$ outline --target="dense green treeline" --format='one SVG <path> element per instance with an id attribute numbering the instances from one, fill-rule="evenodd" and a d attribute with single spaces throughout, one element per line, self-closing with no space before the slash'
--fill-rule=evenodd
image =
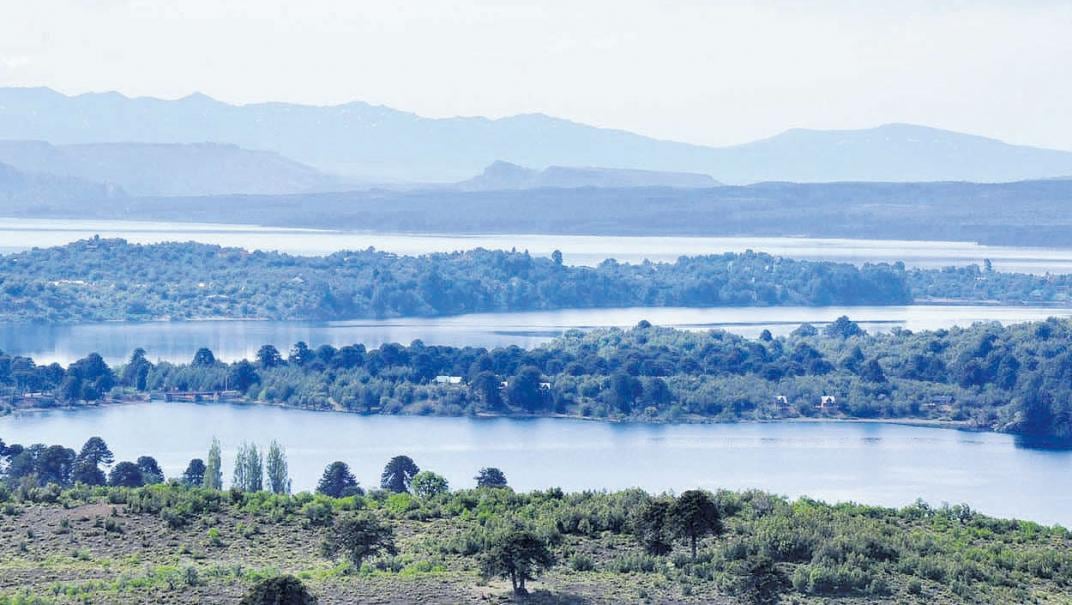
<path id="1" fill-rule="evenodd" d="M 915 300 L 940 299 L 986 301 L 997 301 L 1010 303 L 1031 302 L 1067 304 L 1072 301 L 1072 274 L 1039 275 L 993 271 L 987 262 L 983 267 L 972 265 L 961 267 L 948 267 L 938 270 L 913 269 L 906 272 L 908 286 Z"/>
<path id="2" fill-rule="evenodd" d="M 121 240 L 96 239 L 0 257 L 0 319 L 20 321 L 96 321 L 121 319 L 260 318 L 289 319 L 342 319 L 571 308 L 642 306 L 812 305 L 904 304 L 912 301 L 903 265 L 869 265 L 859 268 L 843 263 L 797 261 L 758 253 L 730 254 L 683 258 L 674 263 L 622 264 L 609 260 L 594 268 L 569 266 L 557 252 L 552 259 L 533 257 L 524 252 L 483 250 L 409 257 L 368 250 L 336 253 L 326 257 L 301 257 L 190 243 L 134 245 Z"/>
<path id="3" fill-rule="evenodd" d="M 721 331 L 695 332 L 656 327 L 644 322 L 629 330 L 573 331 L 538 348 L 485 348 L 388 344 L 368 351 L 363 345 L 310 347 L 299 342 L 285 355 L 269 344 L 261 348 L 254 359 L 221 364 L 208 349 L 200 349 L 189 364 L 153 363 L 138 349 L 127 363 L 113 371 L 94 353 L 64 369 L 55 364 L 38 368 L 30 359 L 0 355 L 0 391 L 20 405 L 74 404 L 141 392 L 211 393 L 229 390 L 231 398 L 306 408 L 381 414 L 440 414 L 569 415 L 594 418 L 648 421 L 749 420 L 812 417 L 947 420 L 976 427 L 1056 439 L 1072 438 L 1072 322 L 1057 319 L 1008 326 L 992 323 L 948 330 L 868 334 L 846 317 L 821 330 L 805 324 L 786 337 L 773 338 L 767 332 L 755 341 Z"/>
<path id="4" fill-rule="evenodd" d="M 450 315 L 460 313 L 641 306 L 899 305 L 927 299 L 1051 303 L 1072 301 L 1072 276 L 1042 276 L 994 272 L 973 266 L 938 270 L 906 270 L 901 263 L 863 265 L 792 260 L 753 252 L 680 258 L 676 263 L 624 264 L 609 260 L 594 268 L 565 265 L 559 252 L 552 259 L 532 257 L 527 252 L 478 250 L 411 257 L 373 251 L 339 252 L 326 257 L 302 257 L 191 243 L 134 245 L 121 240 L 91 240 L 0 257 L 0 320 L 46 322 L 210 318 L 336 319 Z"/>

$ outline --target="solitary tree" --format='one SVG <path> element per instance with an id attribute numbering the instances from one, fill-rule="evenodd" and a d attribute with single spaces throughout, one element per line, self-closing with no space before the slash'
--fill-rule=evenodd
<path id="1" fill-rule="evenodd" d="M 36 470 L 40 484 L 55 483 L 62 486 L 69 485 L 75 468 L 76 454 L 72 449 L 57 445 L 46 447 L 38 460 Z"/>
<path id="2" fill-rule="evenodd" d="M 127 461 L 123 461 L 114 466 L 109 474 L 108 485 L 115 487 L 139 487 L 145 484 L 141 469 L 135 463 Z"/>
<path id="3" fill-rule="evenodd" d="M 860 328 L 858 324 L 852 321 L 845 315 L 839 317 L 825 328 L 826 335 L 843 339 L 864 334 L 866 332 Z"/>
<path id="4" fill-rule="evenodd" d="M 73 482 L 88 485 L 104 485 L 106 481 L 105 472 L 100 468 L 100 464 L 111 465 L 114 461 L 114 456 L 102 438 L 94 436 L 90 438 L 83 446 L 75 461 L 72 478 Z"/>
<path id="5" fill-rule="evenodd" d="M 214 436 L 206 460 L 206 466 L 203 479 L 203 486 L 207 488 L 217 490 L 222 489 L 222 465 L 221 448 L 219 442 Z"/>
<path id="6" fill-rule="evenodd" d="M 154 365 L 145 358 L 146 352 L 143 348 L 137 348 L 133 352 L 129 361 L 124 368 L 120 381 L 123 385 L 133 387 L 140 392 L 146 390 L 147 377 Z"/>
<path id="7" fill-rule="evenodd" d="M 268 481 L 268 487 L 273 493 L 280 494 L 290 493 L 291 483 L 288 474 L 288 466 L 285 451 L 274 439 L 270 444 L 266 458 L 266 469 Z"/>
<path id="8" fill-rule="evenodd" d="M 243 359 L 234 364 L 229 371 L 228 381 L 230 386 L 236 390 L 244 392 L 248 390 L 252 385 L 259 382 L 260 378 L 254 365 L 247 360 Z"/>
<path id="9" fill-rule="evenodd" d="M 183 474 L 182 481 L 185 485 L 192 487 L 203 485 L 206 471 L 206 466 L 203 460 L 199 458 L 194 458 L 189 463 Z"/>
<path id="10" fill-rule="evenodd" d="M 501 387 L 501 378 L 493 372 L 485 370 L 478 373 L 471 383 L 470 388 L 471 392 L 479 398 L 488 409 L 498 409 L 502 406 Z"/>
<path id="11" fill-rule="evenodd" d="M 672 501 L 665 499 L 657 499 L 651 501 L 638 512 L 634 520 L 634 532 L 639 542 L 650 555 L 664 555 L 671 552 L 674 536 L 670 515 Z"/>
<path id="12" fill-rule="evenodd" d="M 474 478 L 478 488 L 502 488 L 507 487 L 507 479 L 504 473 L 499 469 L 495 467 L 485 467 L 480 469 Z"/>
<path id="13" fill-rule="evenodd" d="M 257 361 L 262 368 L 271 368 L 279 366 L 285 363 L 280 353 L 276 347 L 269 344 L 267 344 L 260 347 L 256 355 Z"/>
<path id="14" fill-rule="evenodd" d="M 208 348 L 202 347 L 196 351 L 191 364 L 196 367 L 206 367 L 215 365 L 216 360 L 212 351 Z"/>
<path id="15" fill-rule="evenodd" d="M 433 472 L 425 470 L 415 475 L 412 481 L 412 486 L 414 494 L 422 498 L 431 498 L 449 492 L 449 482 L 443 477 Z"/>
<path id="16" fill-rule="evenodd" d="M 398 493 L 407 492 L 414 477 L 420 472 L 419 468 L 410 457 L 403 455 L 393 457 L 387 464 L 381 476 L 381 488 Z"/>
<path id="17" fill-rule="evenodd" d="M 696 558 L 698 540 L 710 534 L 719 535 L 723 530 L 720 514 L 717 505 L 706 492 L 699 490 L 690 490 L 681 494 L 670 508 L 669 513 L 677 536 L 688 541 L 691 546 L 692 559 Z"/>
<path id="18" fill-rule="evenodd" d="M 322 554 L 326 557 L 333 559 L 343 556 L 350 561 L 355 569 L 360 569 L 362 562 L 367 558 L 383 552 L 390 554 L 396 553 L 393 528 L 371 513 L 365 512 L 347 516 L 337 520 L 330 530 L 321 546 Z"/>
<path id="19" fill-rule="evenodd" d="M 88 439 L 83 446 L 78 456 L 80 460 L 88 460 L 95 464 L 108 466 L 114 462 L 114 456 L 104 440 L 100 436 L 95 436 Z"/>
<path id="20" fill-rule="evenodd" d="M 303 341 L 299 341 L 289 350 L 288 362 L 299 366 L 303 366 L 311 361 L 316 357 L 316 353 Z"/>
<path id="21" fill-rule="evenodd" d="M 533 580 L 543 571 L 554 565 L 554 558 L 547 544 L 532 532 L 525 530 L 513 530 L 495 536 L 483 556 L 482 565 L 483 574 L 487 577 L 502 577 L 510 579 L 514 593 L 519 595 L 526 594 L 526 581 Z"/>
<path id="22" fill-rule="evenodd" d="M 327 466 L 317 486 L 317 492 L 332 497 L 345 497 L 361 492 L 358 483 L 347 464 L 340 461 L 334 461 Z"/>
<path id="23" fill-rule="evenodd" d="M 541 375 L 539 369 L 533 366 L 524 366 L 509 382 L 507 389 L 507 396 L 511 404 L 522 408 L 529 412 L 534 412 L 543 406 L 543 395 L 540 384 Z"/>
<path id="24" fill-rule="evenodd" d="M 141 456 L 137 459 L 136 463 L 142 474 L 143 480 L 145 484 L 153 484 L 162 483 L 164 479 L 163 472 L 155 458 L 151 456 Z"/>

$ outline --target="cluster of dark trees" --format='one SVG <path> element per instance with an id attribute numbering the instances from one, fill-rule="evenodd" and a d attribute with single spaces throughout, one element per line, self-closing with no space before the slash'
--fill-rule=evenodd
<path id="1" fill-rule="evenodd" d="M 362 413 L 571 415 L 642 420 L 751 419 L 827 415 L 861 418 L 928 418 L 960 421 L 980 427 L 1042 437 L 1072 438 L 1072 322 L 1057 319 L 1006 326 L 995 322 L 945 330 L 915 332 L 899 329 L 886 334 L 868 334 L 845 316 L 821 330 L 806 324 L 786 336 L 773 338 L 768 331 L 755 341 L 721 331 L 697 332 L 659 328 L 644 322 L 629 330 L 574 331 L 535 349 L 432 346 L 415 341 L 408 346 L 389 344 L 370 350 L 361 345 L 312 348 L 299 342 L 285 355 L 269 344 L 261 348 L 254 359 L 225 365 L 203 348 L 189 364 L 151 363 L 139 349 L 128 363 L 112 371 L 95 354 L 76 362 L 61 374 L 54 367 L 36 368 L 30 360 L 18 359 L 22 379 L 0 378 L 10 392 L 30 381 L 68 403 L 96 399 L 102 386 L 114 384 L 112 391 L 235 391 L 237 398 L 315 409 L 342 409 Z"/>
<path id="2" fill-rule="evenodd" d="M 401 455 L 392 458 L 385 467 L 381 476 L 380 489 L 393 493 L 412 493 L 421 497 L 429 498 L 449 491 L 449 483 L 445 478 L 431 471 L 422 471 L 409 456 Z M 346 463 L 341 461 L 334 461 L 326 467 L 317 485 L 316 492 L 328 496 L 337 498 L 363 494 L 364 491 Z M 480 469 L 474 479 L 478 488 L 504 488 L 508 486 L 505 474 L 497 467 L 485 467 Z"/>
<path id="3" fill-rule="evenodd" d="M 754 252 L 683 258 L 674 263 L 624 264 L 609 260 L 594 268 L 565 265 L 561 252 L 550 258 L 533 257 L 526 252 L 484 250 L 415 256 L 399 256 L 373 250 L 339 252 L 326 257 L 302 257 L 192 243 L 137 245 L 121 240 L 96 239 L 0 257 L 0 319 L 56 322 L 164 318 L 172 319 L 213 318 L 336 319 L 442 315 L 481 312 L 632 306 L 824 305 L 904 304 L 911 301 L 902 265 L 854 265 L 826 262 L 797 261 Z"/>
<path id="4" fill-rule="evenodd" d="M 95 436 L 88 439 L 79 452 L 61 445 L 34 444 L 27 446 L 15 443 L 8 445 L 0 438 L 0 483 L 28 488 L 55 485 L 62 488 L 80 484 L 90 486 L 136 487 L 164 482 L 164 474 L 155 458 L 145 455 L 138 457 L 136 461 L 122 461 L 115 463 L 113 454 L 103 439 Z"/>
<path id="5" fill-rule="evenodd" d="M 79 452 L 61 445 L 34 444 L 29 446 L 14 443 L 9 445 L 0 438 L 0 484 L 27 489 L 52 485 L 65 488 L 80 484 L 87 486 L 135 487 L 163 483 L 166 477 L 153 456 L 139 456 L 135 462 L 121 461 L 117 463 L 107 443 L 99 435 L 88 439 Z M 273 439 L 265 457 L 268 463 L 262 466 L 261 458 L 255 445 L 243 443 L 237 452 L 231 488 L 250 493 L 268 491 L 277 494 L 289 494 L 291 482 L 288 474 L 286 456 L 282 447 Z M 390 458 L 381 475 L 380 489 L 393 493 L 410 493 L 427 499 L 450 491 L 449 484 L 444 477 L 431 471 L 421 470 L 409 456 L 401 455 Z M 213 440 L 206 459 L 193 458 L 181 476 L 173 478 L 176 483 L 189 487 L 223 489 L 221 449 L 218 440 Z M 316 488 L 316 493 L 335 498 L 363 495 L 364 491 L 346 462 L 336 461 L 327 465 Z M 508 486 L 505 474 L 496 467 L 484 467 L 474 478 L 478 488 L 504 488 Z M 266 468 L 268 481 L 261 480 Z"/>

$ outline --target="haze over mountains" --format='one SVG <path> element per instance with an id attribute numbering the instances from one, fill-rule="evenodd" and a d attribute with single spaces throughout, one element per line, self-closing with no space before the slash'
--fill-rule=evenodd
<path id="1" fill-rule="evenodd" d="M 43 213 L 47 213 L 56 206 L 67 210 L 72 203 L 100 202 L 125 197 L 124 191 L 116 187 L 76 178 L 20 171 L 9 165 L 0 163 L 0 207 L 6 215 L 21 214 L 29 211 Z"/>
<path id="2" fill-rule="evenodd" d="M 254 194 L 278 194 L 341 190 L 354 185 L 271 152 L 245 150 L 230 144 L 208 143 L 182 144 L 132 143 L 88 143 L 56 146 L 42 141 L 0 141 L 0 161 L 24 172 L 55 175 L 116 186 L 133 196 L 211 195 L 241 193 Z"/>
<path id="3" fill-rule="evenodd" d="M 219 143 L 275 153 L 323 172 L 361 181 L 454 182 L 468 179 L 499 159 L 540 171 L 552 166 L 592 166 L 605 168 L 704 174 L 724 183 L 737 184 L 766 181 L 826 182 L 833 181 L 961 181 L 994 182 L 1072 176 L 1072 152 L 1011 145 L 992 139 L 913 125 L 891 124 L 870 129 L 839 131 L 791 130 L 774 137 L 738 146 L 717 148 L 658 140 L 619 130 L 598 128 L 536 113 L 492 120 L 479 117 L 435 119 L 359 102 L 323 108 L 274 102 L 235 106 L 198 94 L 172 101 L 149 98 L 129 98 L 114 92 L 67 96 L 46 88 L 4 88 L 0 90 L 0 139 L 46 141 L 55 145 L 95 143 Z M 317 177 L 294 177 L 299 184 Z"/>
<path id="4" fill-rule="evenodd" d="M 501 161 L 497 161 L 486 168 L 480 175 L 458 184 L 456 188 L 467 191 L 484 191 L 551 188 L 610 188 L 661 187 L 689 189 L 715 187 L 721 183 L 704 174 L 626 169 L 552 166 L 542 170 L 536 170 Z"/>

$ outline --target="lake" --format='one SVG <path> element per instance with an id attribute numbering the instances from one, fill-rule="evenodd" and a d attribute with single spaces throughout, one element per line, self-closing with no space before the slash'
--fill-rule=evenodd
<path id="1" fill-rule="evenodd" d="M 515 489 L 528 490 L 559 486 L 567 490 L 641 488 L 651 491 L 730 488 L 758 488 L 793 497 L 805 495 L 829 501 L 851 501 L 890 506 L 906 505 L 920 497 L 933 504 L 965 502 L 987 514 L 1072 526 L 1072 451 L 1021 448 L 1013 436 L 887 424 L 822 422 L 703 425 L 644 425 L 558 419 L 496 419 L 366 416 L 242 405 L 153 403 L 68 411 L 51 411 L 0 417 L 0 434 L 8 443 L 60 443 L 76 449 L 91 435 L 104 437 L 120 461 L 146 454 L 156 456 L 168 476 L 178 476 L 192 457 L 204 457 L 213 434 L 223 443 L 225 480 L 229 480 L 236 447 L 246 439 L 265 446 L 274 437 L 286 448 L 295 490 L 311 490 L 327 462 L 340 459 L 350 464 L 363 486 L 374 486 L 385 462 L 395 454 L 408 454 L 422 467 L 444 474 L 454 487 L 472 486 L 475 473 L 482 466 L 500 466 Z"/>
<path id="2" fill-rule="evenodd" d="M 1072 317 L 1072 308 L 970 305 L 911 305 L 907 306 L 815 307 L 628 308 L 461 315 L 437 318 L 409 318 L 329 322 L 269 321 L 117 322 L 65 325 L 0 323 L 0 351 L 32 357 L 39 363 L 69 363 L 93 351 L 101 354 L 110 364 L 126 360 L 136 347 L 146 349 L 149 359 L 188 362 L 199 347 L 209 347 L 223 361 L 251 358 L 262 344 L 273 344 L 283 352 L 299 340 L 315 346 L 323 344 L 342 345 L 360 343 L 372 348 L 386 342 L 409 343 L 418 338 L 427 344 L 491 347 L 513 345 L 532 347 L 574 328 L 584 330 L 602 327 L 631 327 L 644 318 L 654 324 L 694 330 L 721 329 L 756 338 L 764 328 L 777 335 L 788 333 L 806 321 L 819 326 L 846 314 L 870 331 L 884 331 L 899 327 L 915 330 L 946 328 L 982 321 L 1016 322 L 1042 320 L 1050 316 Z"/>
<path id="3" fill-rule="evenodd" d="M 0 218 L 0 253 L 9 253 L 36 247 L 55 246 L 98 235 L 109 238 L 123 238 L 134 243 L 153 243 L 165 241 L 191 241 L 304 255 L 326 255 L 342 249 L 364 249 L 371 246 L 384 251 L 409 255 L 477 248 L 529 250 L 534 255 L 549 256 L 554 249 L 563 251 L 566 264 L 595 265 L 609 257 L 625 262 L 672 261 L 683 255 L 695 255 L 754 250 L 793 258 L 857 263 L 904 261 L 908 266 L 928 268 L 982 263 L 988 257 L 996 270 L 1035 273 L 1072 273 L 1072 249 L 998 246 L 988 246 L 967 242 L 805 238 L 783 237 L 669 237 L 512 234 L 474 235 L 384 233 L 275 228 L 250 225 L 182 223 L 137 221 Z"/>

